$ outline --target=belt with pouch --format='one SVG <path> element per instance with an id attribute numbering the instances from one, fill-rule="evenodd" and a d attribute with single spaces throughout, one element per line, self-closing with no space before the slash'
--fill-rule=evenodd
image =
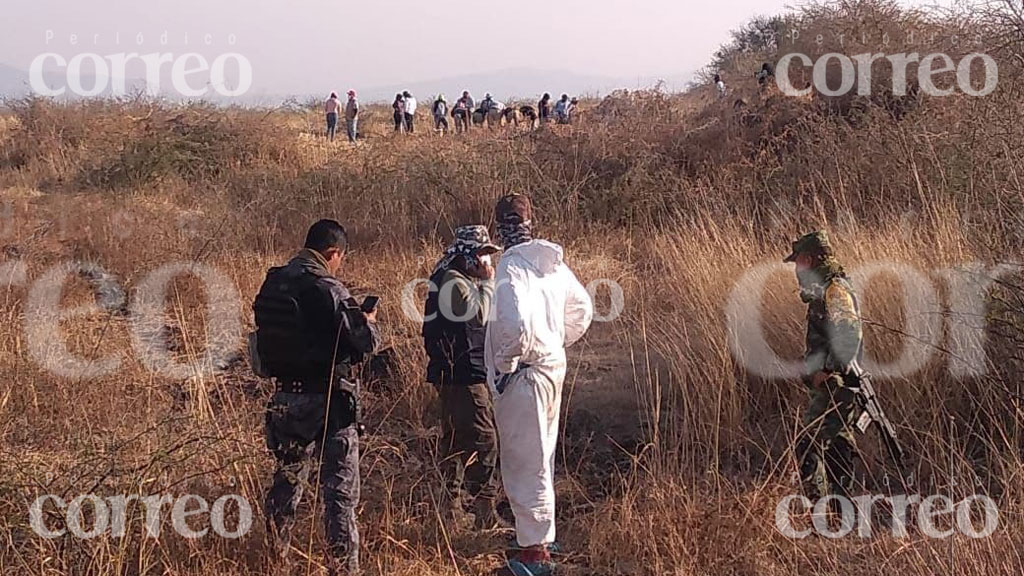
<path id="1" fill-rule="evenodd" d="M 274 380 L 277 391 L 294 394 L 325 394 L 333 388 L 329 385 L 330 377 L 308 377 L 304 378 L 292 377 L 275 377 Z M 335 381 L 342 380 L 350 380 L 352 375 L 351 366 L 344 364 L 337 364 L 332 375 Z M 333 387 L 334 393 L 344 389 L 336 383 Z"/>
<path id="2" fill-rule="evenodd" d="M 276 391 L 291 394 L 326 394 L 328 390 L 328 385 L 324 382 L 311 382 L 299 380 L 283 379 L 275 379 Z"/>

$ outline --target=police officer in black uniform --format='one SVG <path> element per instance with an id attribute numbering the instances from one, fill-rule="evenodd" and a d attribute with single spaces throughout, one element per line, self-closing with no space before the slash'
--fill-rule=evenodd
<path id="1" fill-rule="evenodd" d="M 344 227 L 334 220 L 320 220 L 309 229 L 304 248 L 285 266 L 270 269 L 254 305 L 257 329 L 256 346 L 262 371 L 273 378 L 277 387 L 266 414 L 267 445 L 278 461 L 273 482 L 266 499 L 267 528 L 276 554 L 284 560 L 289 548 L 295 513 L 311 471 L 317 470 L 324 501 L 329 570 L 332 576 L 357 575 L 359 539 L 356 517 L 360 488 L 359 470 L 358 385 L 350 373 L 352 367 L 377 348 L 376 310 L 363 310 L 336 277 L 349 245 Z"/>

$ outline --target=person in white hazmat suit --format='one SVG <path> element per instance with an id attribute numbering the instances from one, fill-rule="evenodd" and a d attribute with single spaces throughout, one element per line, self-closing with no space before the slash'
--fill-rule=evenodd
<path id="1" fill-rule="evenodd" d="M 499 440 L 501 477 L 515 517 L 517 550 L 503 567 L 496 572 L 496 576 L 542 576 L 552 573 L 554 566 L 549 552 L 556 538 L 555 515 L 554 469 L 563 384 L 566 374 L 566 348 L 584 336 L 593 318 L 593 305 L 588 292 L 564 262 L 562 248 L 556 244 L 532 238 L 532 204 L 527 196 L 513 195 L 501 198 L 496 207 L 498 232 L 505 249 L 496 272 L 492 317 L 486 331 L 485 360 L 494 401 Z"/>

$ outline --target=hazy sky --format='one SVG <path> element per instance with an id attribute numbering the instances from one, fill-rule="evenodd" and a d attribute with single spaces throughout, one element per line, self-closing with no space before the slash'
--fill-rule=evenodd
<path id="1" fill-rule="evenodd" d="M 704 66 L 716 48 L 728 39 L 728 33 L 754 16 L 779 13 L 802 0 L 562 0 L 548 2 L 455 0 L 117 0 L 1 0 L 4 9 L 0 29 L 0 62 L 25 71 L 38 55 L 53 52 L 69 59 L 78 54 L 157 53 L 179 55 L 195 51 L 211 61 L 223 53 L 241 53 L 253 69 L 253 94 L 314 94 L 341 87 L 378 87 L 515 68 L 567 70 L 577 74 L 629 79 L 657 77 L 679 78 Z M 129 70 L 128 78 L 143 78 L 144 71 Z M 920 4 L 922 0 L 901 0 L 905 4 Z"/>
<path id="2" fill-rule="evenodd" d="M 553 2 L 492 2 L 440 0 L 366 0 L 361 2 L 314 0 L 3 0 L 4 17 L 0 25 L 0 62 L 25 70 L 40 53 L 55 52 L 69 58 L 84 51 L 105 55 L 123 52 L 198 52 L 211 59 L 225 52 L 239 52 L 252 62 L 255 90 L 279 93 L 319 92 L 338 86 L 379 86 L 518 67 L 571 70 L 575 73 L 627 78 L 688 73 L 706 64 L 712 52 L 727 38 L 728 32 L 752 16 L 783 11 L 783 0 L 564 0 Z M 168 32 L 167 45 L 160 45 L 163 32 Z M 78 36 L 78 45 L 71 45 L 71 34 Z M 236 45 L 229 45 L 229 35 L 234 35 Z M 140 33 L 144 44 L 135 45 Z"/>

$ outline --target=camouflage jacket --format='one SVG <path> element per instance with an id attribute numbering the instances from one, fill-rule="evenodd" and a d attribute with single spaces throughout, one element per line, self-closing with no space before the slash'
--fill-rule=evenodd
<path id="1" fill-rule="evenodd" d="M 804 290 L 811 295 L 805 298 L 808 302 L 805 362 L 805 379 L 809 379 L 815 372 L 821 371 L 845 374 L 849 369 L 850 363 L 860 359 L 862 347 L 862 322 L 856 294 L 845 275 L 839 273 L 828 277 L 823 284 L 810 286 L 810 290 Z"/>

